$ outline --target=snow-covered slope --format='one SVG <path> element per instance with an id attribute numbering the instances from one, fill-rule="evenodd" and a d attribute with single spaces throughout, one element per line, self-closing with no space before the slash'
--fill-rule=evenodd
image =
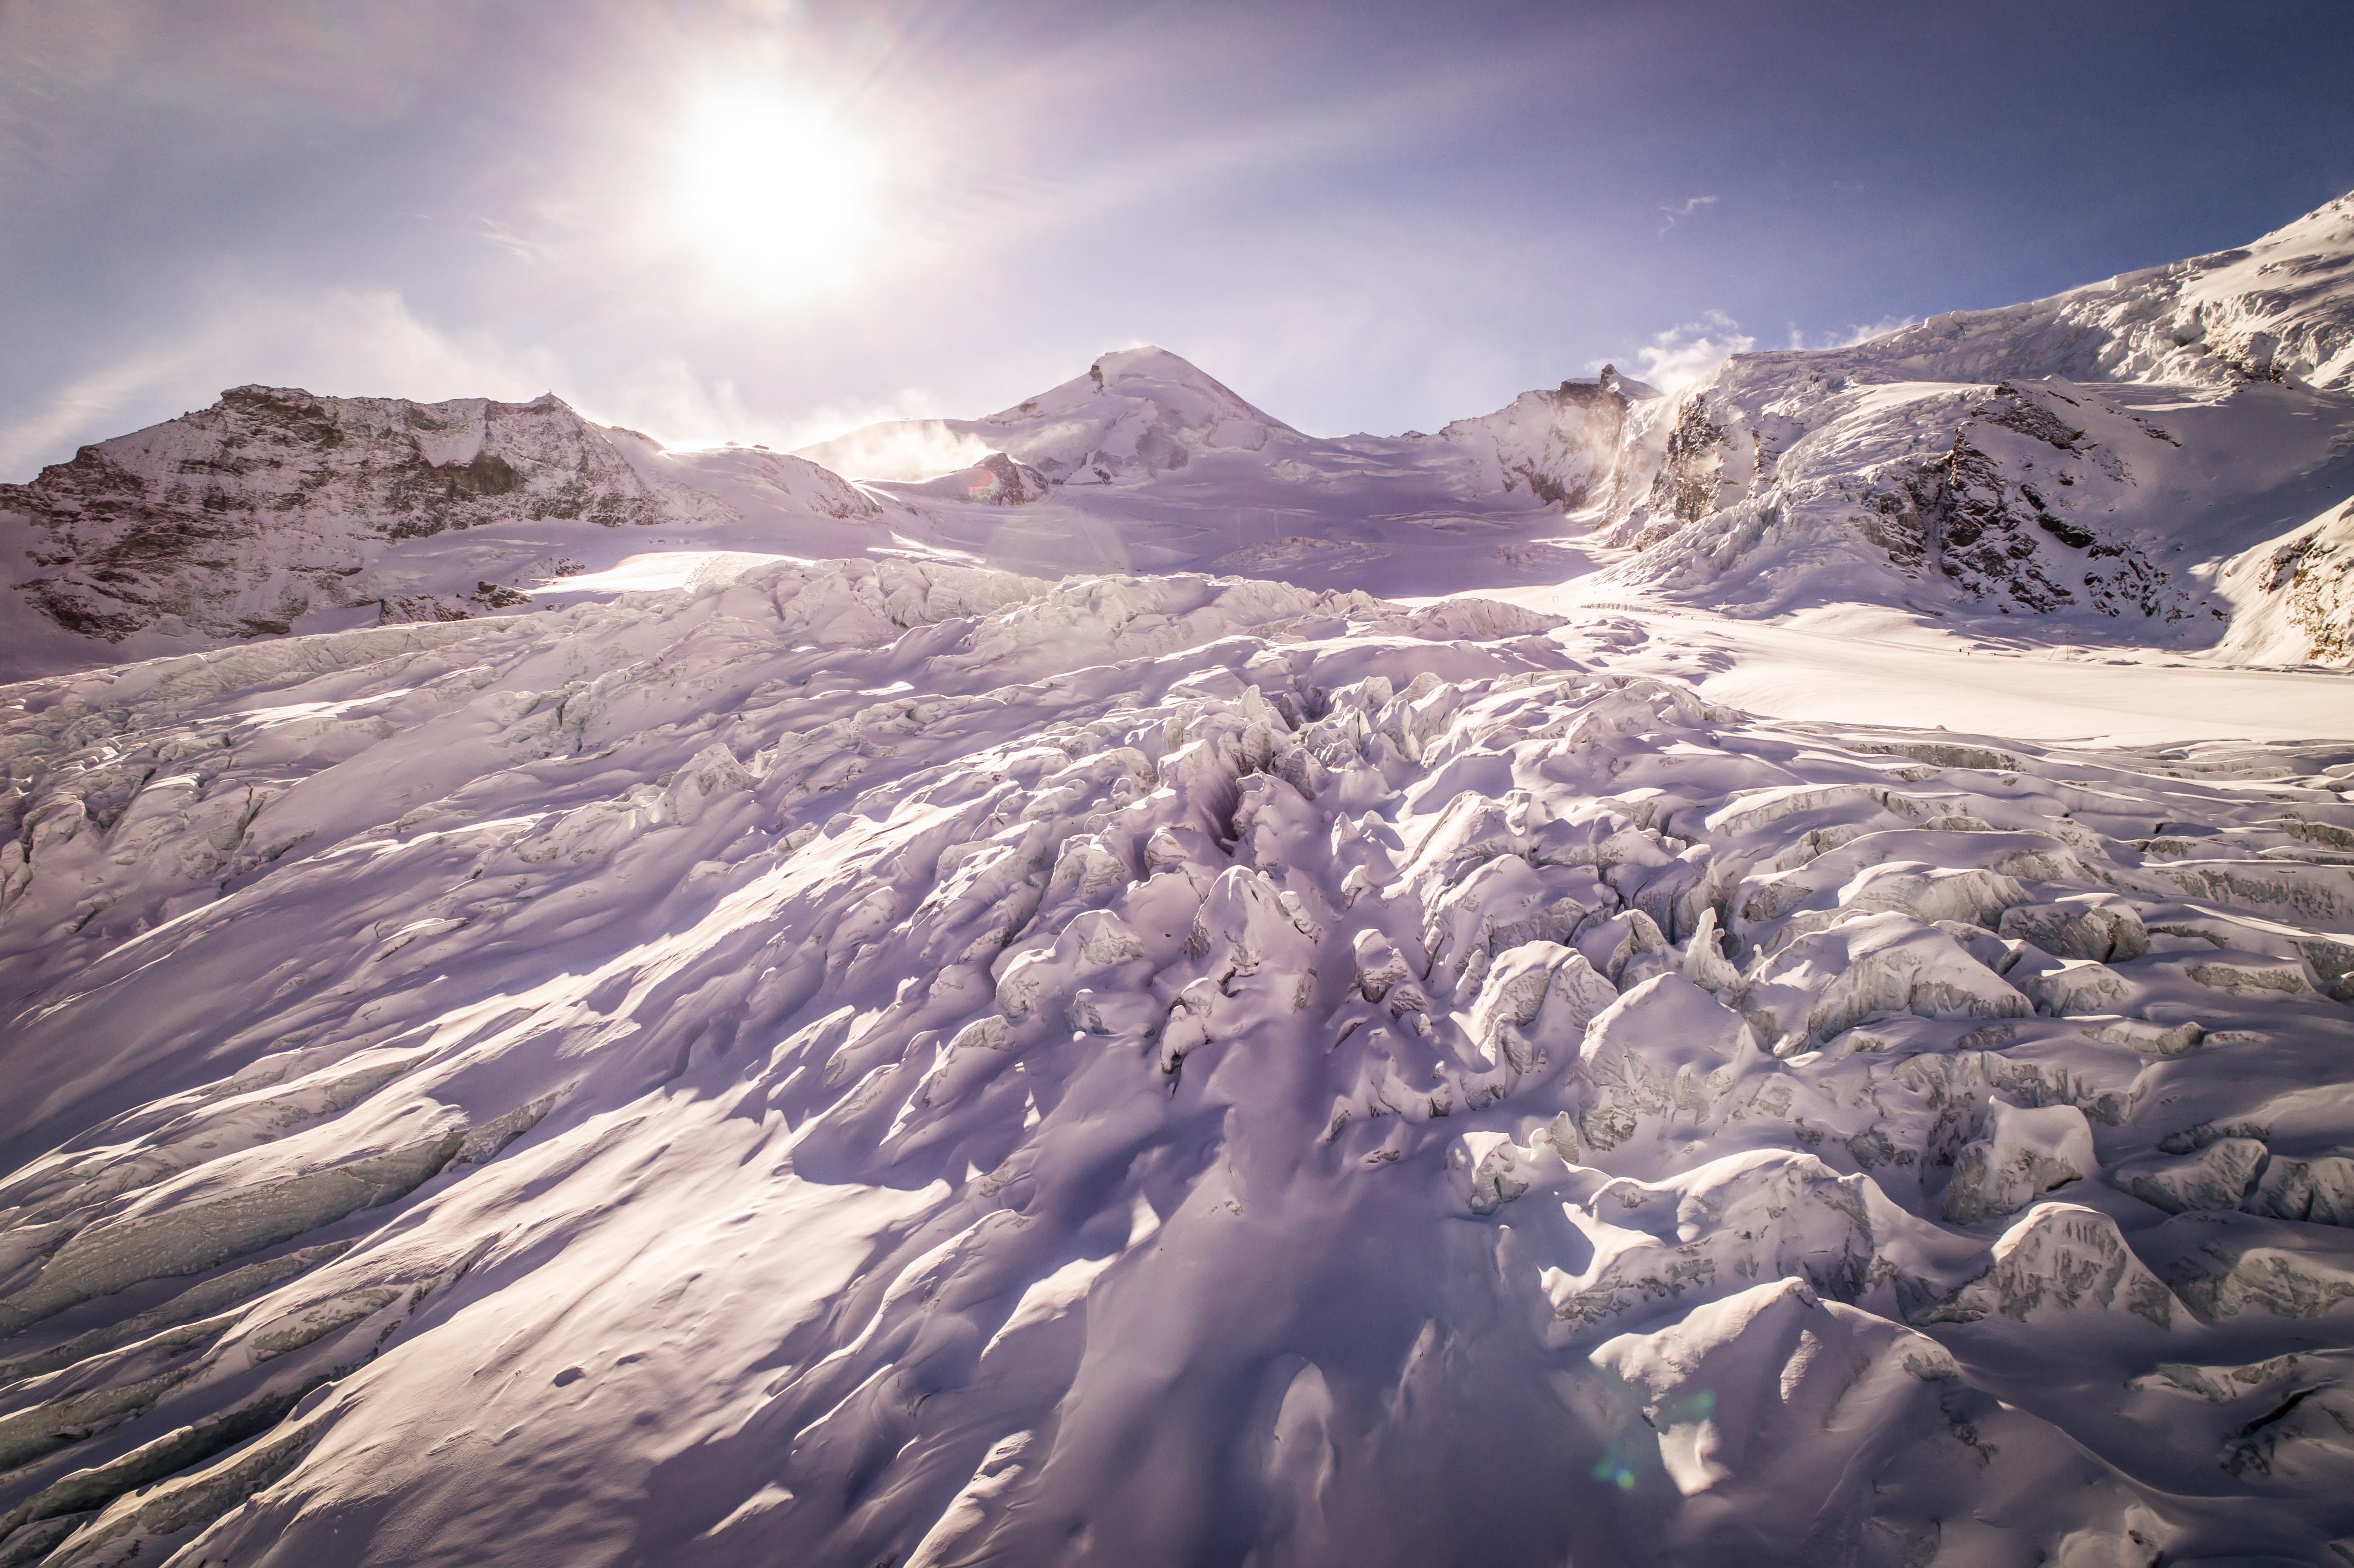
<path id="1" fill-rule="evenodd" d="M 1436 440 L 1462 448 L 1469 488 L 1475 493 L 1509 493 L 1523 483 L 1533 496 L 1570 512 L 1607 497 L 1617 475 L 1630 408 L 1659 396 L 1656 388 L 1624 376 L 1607 365 L 1593 381 L 1564 381 L 1556 390 L 1526 392 L 1505 408 L 1479 418 L 1454 421 L 1442 428 Z"/>
<path id="2" fill-rule="evenodd" d="M 677 591 L 545 613 L 277 640 L 6 689 L 7 838 L 0 871 L 0 1558 L 18 1563 L 1948 1563 L 2329 1561 L 2354 1535 L 2354 742 L 2073 751 L 1976 735 L 1761 719 L 1628 666 L 1647 646 L 1635 622 L 1458 599 L 1416 609 L 1276 582 L 1186 576 L 1032 578 L 915 561 L 734 564 Z"/>
<path id="3" fill-rule="evenodd" d="M 839 471 L 879 481 L 928 479 L 943 454 L 998 451 L 1035 470 L 1052 483 L 1074 489 L 1150 482 L 1211 452 L 1260 453 L 1283 480 L 1313 484 L 1384 458 L 1397 470 L 1442 466 L 1454 493 L 1464 501 L 1522 491 L 1542 503 L 1576 507 L 1611 478 L 1629 401 L 1658 397 L 1656 390 L 1606 368 L 1598 378 L 1525 394 L 1498 413 L 1448 424 L 1434 438 L 1414 433 L 1392 440 L 1358 436 L 1340 443 L 1310 438 L 1262 412 L 1182 358 L 1159 348 L 1146 347 L 1104 355 L 1088 373 L 981 420 L 898 420 L 863 428 L 796 454 Z"/>
<path id="4" fill-rule="evenodd" d="M 2041 377 L 2232 387 L 2253 379 L 2305 384 L 2325 390 L 2354 391 L 2354 195 L 2335 200 L 2243 248 L 2128 273 L 2037 302 L 1990 310 L 1950 313 L 1846 349 L 1808 355 L 1828 373 L 1970 383 Z"/>
<path id="5" fill-rule="evenodd" d="M 703 497 L 665 493 L 642 478 L 601 434 L 552 396 L 522 406 L 473 399 L 425 407 L 396 399 L 315 397 L 296 388 L 234 387 L 211 408 L 80 450 L 71 461 L 47 469 L 34 482 L 0 491 L 0 503 L 31 520 L 37 542 L 30 553 L 42 571 L 26 586 L 42 609 L 66 627 L 118 640 L 167 618 L 214 637 L 286 631 L 316 603 L 343 608 L 372 599 L 363 542 L 432 535 L 510 516 L 569 518 L 609 526 L 662 522 Z"/>
<path id="6" fill-rule="evenodd" d="M 614 544 L 653 528 L 723 539 L 748 524 L 771 540 L 787 532 L 804 548 L 863 545 L 885 510 L 873 496 L 800 458 L 741 448 L 673 454 L 638 433 L 593 425 L 552 395 L 521 405 L 471 398 L 426 406 L 400 399 L 322 397 L 296 388 L 231 388 L 212 408 L 90 447 L 21 485 L 0 485 L 0 538 L 28 559 L 0 626 L 8 643 L 3 674 L 218 644 L 225 641 L 371 622 L 447 620 L 517 609 L 538 584 L 620 557 Z"/>
<path id="7" fill-rule="evenodd" d="M 2241 607 L 2223 648 L 2227 653 L 2247 662 L 2354 664 L 2354 501 L 2349 501 L 2276 540 L 2268 541 L 2228 561 L 2220 576 L 2219 588 Z"/>
<path id="8" fill-rule="evenodd" d="M 2243 249 L 2127 275 L 2028 305 L 1949 314 L 1847 349 L 1739 355 L 1672 402 L 1639 411 L 1621 471 L 1649 472 L 1648 486 L 1621 491 L 1611 537 L 1638 551 L 1621 579 L 1690 599 L 1765 614 L 1840 599 L 1901 604 L 2038 628 L 2028 635 L 2091 636 L 2191 647 L 2216 642 L 2233 608 L 2262 613 L 2246 596 L 2216 592 L 2220 564 L 2354 494 L 2354 198 L 2342 198 Z M 2279 656 L 2342 661 L 2327 641 Z"/>

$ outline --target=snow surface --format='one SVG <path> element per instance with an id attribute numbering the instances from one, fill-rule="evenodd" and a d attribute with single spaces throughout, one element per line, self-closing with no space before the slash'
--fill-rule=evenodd
<path id="1" fill-rule="evenodd" d="M 0 529 L 38 568 L 1 611 L 0 841 L 0 1563 L 1438 1563 L 1995 1565 L 2354 1561 L 2354 207 L 2340 201 L 2247 249 L 1821 354 L 1744 355 L 1672 399 L 1606 372 L 1422 437 L 1308 437 L 1161 350 L 1129 350 L 998 416 L 876 426 L 811 452 L 673 451 L 544 400 L 427 406 L 257 387 L 0 491 Z"/>
<path id="2" fill-rule="evenodd" d="M 534 614 L 286 639 L 8 687 L 14 835 L 0 852 L 7 1097 L 0 1226 L 0 1526 L 15 1561 L 224 1563 L 1744 1562 L 2312 1561 L 2353 1532 L 2354 741 L 2065 748 L 1980 734 L 1757 717 L 1629 663 L 1650 641 L 1634 619 L 1459 599 L 1416 607 L 1247 578 L 1019 576 L 916 562 L 767 562 L 705 558 L 684 586 Z"/>

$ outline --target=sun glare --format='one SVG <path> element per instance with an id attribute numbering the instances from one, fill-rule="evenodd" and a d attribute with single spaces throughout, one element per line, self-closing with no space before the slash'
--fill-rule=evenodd
<path id="1" fill-rule="evenodd" d="M 873 151 L 832 114 L 778 92 L 715 93 L 698 103 L 688 118 L 680 188 L 683 223 L 715 264 L 748 278 L 780 285 L 823 281 L 847 274 L 873 222 L 878 162 Z"/>

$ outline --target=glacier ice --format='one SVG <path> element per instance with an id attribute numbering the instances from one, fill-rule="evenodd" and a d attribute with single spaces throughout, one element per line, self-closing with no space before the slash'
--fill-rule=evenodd
<path id="1" fill-rule="evenodd" d="M 1435 1560 L 1472 1539 L 1500 1561 L 1649 1559 L 1928 1561 L 1922 1553 L 2265 1548 L 2291 1557 L 2345 1533 L 2325 1429 L 2197 1398 L 2196 1438 L 2154 1447 L 2098 1388 L 2340 1344 L 2354 1293 L 2344 1004 L 2316 982 L 2346 938 L 2343 909 L 2282 877 L 2283 821 L 2354 828 L 2339 783 L 2293 746 L 2245 747 L 2191 780 L 2158 754 L 1798 726 L 1725 709 L 1673 677 L 1614 672 L 1609 627 L 1193 575 L 1044 580 L 921 562 L 743 563 L 673 590 L 534 616 L 338 633 L 7 688 L 5 732 L 19 853 L 0 936 L 9 995 L 7 1165 L 0 1192 L 0 1515 L 15 1551 L 82 1563 L 371 1552 L 723 1562 L 1027 1561 L 1358 1556 Z"/>

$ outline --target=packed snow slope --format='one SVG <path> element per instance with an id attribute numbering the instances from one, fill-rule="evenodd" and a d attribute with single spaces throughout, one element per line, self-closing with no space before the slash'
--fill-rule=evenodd
<path id="1" fill-rule="evenodd" d="M 539 613 L 284 638 L 5 688 L 0 959 L 0 1563 L 620 1563 L 1985 1564 L 2345 1561 L 2354 1533 L 2354 740 L 2074 750 L 1968 734 L 1757 718 L 1638 665 L 1651 641 L 1637 619 L 1456 599 L 1417 608 L 1271 581 L 1182 574 L 1039 579 L 919 561 L 729 562 L 675 589 Z"/>

